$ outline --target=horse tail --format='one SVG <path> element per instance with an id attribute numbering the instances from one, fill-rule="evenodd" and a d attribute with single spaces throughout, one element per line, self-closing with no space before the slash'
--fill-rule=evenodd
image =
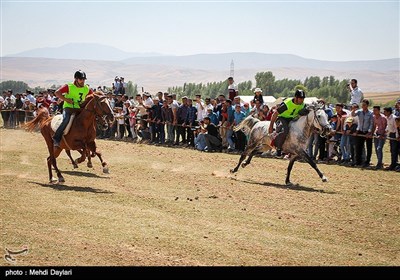
<path id="1" fill-rule="evenodd" d="M 24 128 L 28 131 L 32 131 L 39 125 L 41 128 L 43 123 L 43 122 L 49 118 L 49 115 L 47 110 L 43 109 L 37 111 L 37 115 L 34 119 L 30 121 L 25 123 Z"/>

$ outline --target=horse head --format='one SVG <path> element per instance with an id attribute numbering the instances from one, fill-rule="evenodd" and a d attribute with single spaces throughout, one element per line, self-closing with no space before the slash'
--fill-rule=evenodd
<path id="1" fill-rule="evenodd" d="M 105 95 L 101 93 L 94 93 L 92 96 L 92 102 L 89 101 L 86 106 L 91 106 L 96 115 L 105 121 L 108 120 L 109 124 L 110 123 L 114 122 L 114 114 L 106 95 Z"/>
<path id="2" fill-rule="evenodd" d="M 306 106 L 306 109 L 309 111 L 308 116 L 309 120 L 315 128 L 319 129 L 320 131 L 320 135 L 324 137 L 325 136 L 326 136 L 330 133 L 332 129 L 329 123 L 327 114 L 325 112 L 323 108 L 323 104 L 315 102 L 311 104 Z"/>

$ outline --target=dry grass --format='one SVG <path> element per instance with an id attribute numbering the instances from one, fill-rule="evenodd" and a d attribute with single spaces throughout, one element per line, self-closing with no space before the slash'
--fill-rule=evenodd
<path id="1" fill-rule="evenodd" d="M 400 265 L 400 246 L 399 173 L 345 168 L 340 166 L 320 165 L 321 170 L 331 179 L 325 185 L 308 165 L 299 162 L 294 166 L 292 181 L 300 185 L 288 188 L 283 185 L 287 162 L 282 160 L 255 158 L 251 165 L 233 177 L 228 171 L 239 160 L 237 155 L 202 153 L 187 149 L 176 149 L 119 142 L 98 141 L 112 173 L 104 176 L 96 158 L 93 171 L 82 164 L 78 170 L 73 170 L 64 152 L 57 161 L 66 179 L 65 185 L 47 185 L 46 146 L 40 134 L 4 129 L 0 131 L 1 164 L 0 223 L 1 247 L 18 249 L 27 244 L 30 250 L 27 255 L 17 257 L 17 265 L 253 265 Z"/>
<path id="2" fill-rule="evenodd" d="M 377 104 L 384 104 L 389 102 L 394 101 L 400 98 L 400 91 L 395 91 L 391 92 L 369 92 L 364 94 L 365 98 L 373 100 L 374 103 Z"/>

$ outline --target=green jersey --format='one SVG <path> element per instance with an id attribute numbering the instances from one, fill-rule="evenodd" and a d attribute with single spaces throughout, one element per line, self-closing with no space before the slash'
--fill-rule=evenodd
<path id="1" fill-rule="evenodd" d="M 299 111 L 305 107 L 305 104 L 303 103 L 299 105 L 298 105 L 294 103 L 292 98 L 291 98 L 284 100 L 284 104 L 279 107 L 278 110 L 279 115 L 277 116 L 282 117 L 288 119 L 292 119 L 298 116 L 299 115 Z"/>
<path id="2" fill-rule="evenodd" d="M 68 92 L 63 96 L 66 98 L 72 99 L 73 103 L 73 104 L 67 103 L 69 102 L 64 102 L 63 107 L 64 108 L 80 108 L 80 104 L 84 101 L 90 89 L 87 85 L 84 85 L 84 87 L 78 87 L 74 84 L 69 82 L 68 87 Z"/>

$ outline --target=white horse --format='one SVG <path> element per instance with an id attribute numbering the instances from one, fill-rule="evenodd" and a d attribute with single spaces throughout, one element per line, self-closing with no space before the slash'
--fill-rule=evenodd
<path id="1" fill-rule="evenodd" d="M 289 127 L 289 132 L 283 145 L 282 150 L 283 152 L 292 154 L 289 162 L 285 184 L 290 185 L 290 174 L 295 161 L 300 158 L 304 159 L 307 162 L 314 168 L 324 183 L 328 180 L 318 168 L 316 164 L 307 153 L 306 150 L 309 138 L 314 128 L 316 128 L 320 130 L 322 136 L 326 136 L 330 133 L 331 129 L 327 116 L 320 104 L 314 103 L 307 106 L 308 114 L 290 122 Z M 250 115 L 237 126 L 233 129 L 236 131 L 242 129 L 246 135 L 250 135 L 247 147 L 241 155 L 240 159 L 236 167 L 231 170 L 231 174 L 237 172 L 241 164 L 243 168 L 250 163 L 253 156 L 259 151 L 266 151 L 273 148 L 272 140 L 268 132 L 270 121 L 261 121 Z M 243 162 L 247 156 L 248 156 L 247 160 Z"/>

